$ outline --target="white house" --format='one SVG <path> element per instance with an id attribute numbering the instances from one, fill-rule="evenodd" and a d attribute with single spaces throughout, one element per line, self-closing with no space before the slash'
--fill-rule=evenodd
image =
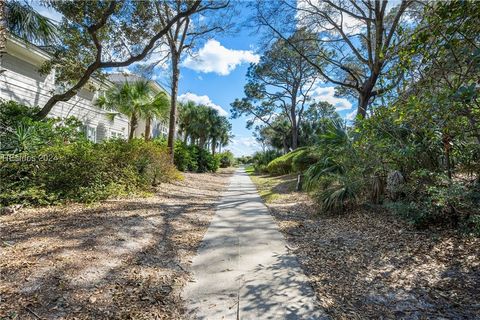
<path id="1" fill-rule="evenodd" d="M 43 75 L 38 72 L 39 67 L 51 57 L 47 52 L 36 46 L 25 42 L 20 39 L 10 35 L 7 40 L 6 51 L 0 62 L 0 100 L 13 100 L 29 106 L 43 106 L 57 89 L 55 83 L 55 70 L 47 75 Z M 130 126 L 128 117 L 121 115 L 117 116 L 112 119 L 109 112 L 94 106 L 94 101 L 103 91 L 114 85 L 114 81 L 99 81 L 95 79 L 91 79 L 88 85 L 83 88 L 76 96 L 66 102 L 60 102 L 56 104 L 49 114 L 49 117 L 65 118 L 73 115 L 84 124 L 87 136 L 91 141 L 99 142 L 105 139 L 116 137 L 124 138 L 128 136 Z M 155 122 L 153 126 L 153 136 L 166 135 L 168 127 L 165 123 Z M 140 123 L 135 132 L 135 136 L 140 137 L 144 132 L 144 123 Z M 159 91 L 164 89 L 153 81 L 152 86 L 157 86 Z"/>

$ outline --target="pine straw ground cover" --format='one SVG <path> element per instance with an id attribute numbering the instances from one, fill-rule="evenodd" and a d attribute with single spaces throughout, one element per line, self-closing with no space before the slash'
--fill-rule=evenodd
<path id="1" fill-rule="evenodd" d="M 396 217 L 380 209 L 366 209 L 337 216 L 320 216 L 316 207 L 306 193 L 294 192 L 296 176 L 269 177 L 265 176 L 251 176 L 289 244 L 290 248 L 298 257 L 316 292 L 318 298 L 325 309 L 334 319 L 480 319 L 480 239 L 467 237 L 452 231 L 441 230 L 417 231 Z"/>
<path id="2" fill-rule="evenodd" d="M 182 286 L 189 278 L 187 268 L 206 230 L 214 212 L 214 206 L 221 192 L 225 187 L 232 170 L 227 169 L 215 174 L 194 174 L 186 173 L 184 181 L 161 185 L 156 195 L 149 198 L 136 198 L 106 201 L 91 207 L 76 205 L 35 209 L 23 209 L 13 214 L 0 216 L 0 319 L 173 319 L 182 318 L 183 306 L 179 295 Z"/>

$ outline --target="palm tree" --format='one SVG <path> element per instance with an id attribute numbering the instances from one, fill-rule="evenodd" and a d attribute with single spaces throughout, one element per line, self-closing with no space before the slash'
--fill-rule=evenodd
<path id="1" fill-rule="evenodd" d="M 190 139 L 190 144 L 197 144 L 199 147 L 204 148 L 209 145 L 213 154 L 215 154 L 217 147 L 222 147 L 228 144 L 232 136 L 230 134 L 232 127 L 227 118 L 218 114 L 218 111 L 207 106 L 201 105 L 197 105 L 191 101 L 181 105 L 180 109 L 179 124 L 180 131 L 184 134 L 184 144 Z"/>
<path id="2" fill-rule="evenodd" d="M 217 146 L 223 147 L 223 146 L 227 145 L 231 137 L 230 132 L 232 128 L 231 124 L 228 122 L 227 118 L 218 115 L 211 120 L 212 127 L 211 125 L 210 137 L 211 141 L 212 154 L 215 154 Z"/>
<path id="3" fill-rule="evenodd" d="M 57 38 L 57 27 L 51 20 L 41 15 L 28 4 L 13 0 L 13 1 L 0 0 L 0 63 L 2 57 L 5 52 L 8 31 L 27 41 L 37 44 L 50 44 L 55 42 Z"/>
<path id="4" fill-rule="evenodd" d="M 170 100 L 167 94 L 163 91 L 153 97 L 148 97 L 144 103 L 141 108 L 141 115 L 146 119 L 145 132 L 144 137 L 146 141 L 150 139 L 151 135 L 151 123 L 153 118 L 162 119 L 167 119 L 168 115 L 168 112 L 170 108 Z"/>
<path id="5" fill-rule="evenodd" d="M 188 131 L 190 138 L 192 144 L 195 144 L 202 148 L 203 148 L 206 142 L 207 142 L 208 134 L 210 130 L 210 123 L 208 119 L 208 107 L 201 105 L 195 105 L 195 107 L 191 109 L 189 116 L 190 116 L 190 121 L 188 125 Z"/>
<path id="6" fill-rule="evenodd" d="M 134 132 L 138 123 L 138 110 L 135 110 L 131 100 L 132 85 L 127 82 L 121 85 L 117 85 L 109 89 L 101 96 L 96 100 L 95 105 L 101 108 L 106 109 L 110 111 L 116 111 L 111 113 L 112 118 L 119 113 L 126 115 L 130 118 L 130 124 L 129 139 L 130 141 L 133 137 Z"/>
<path id="7" fill-rule="evenodd" d="M 201 148 L 205 148 L 206 143 L 210 140 L 212 132 L 217 124 L 218 111 L 209 107 L 205 106 L 201 106 L 201 110 L 199 122 L 200 133 L 199 140 L 199 145 Z"/>
<path id="8" fill-rule="evenodd" d="M 232 127 L 231 123 L 224 117 L 225 121 L 225 124 L 224 129 L 221 134 L 219 138 L 218 144 L 220 148 L 220 152 L 221 152 L 223 147 L 227 146 L 232 140 L 234 137 L 231 133 Z"/>
<path id="9" fill-rule="evenodd" d="M 169 100 L 164 92 L 155 95 L 152 88 L 147 80 L 140 80 L 132 83 L 126 82 L 120 85 L 113 87 L 106 91 L 104 95 L 98 98 L 94 104 L 102 108 L 126 115 L 130 118 L 130 123 L 129 140 L 133 139 L 135 130 L 136 130 L 140 118 L 146 119 L 145 134 L 146 141 L 150 138 L 151 124 L 151 120 L 155 117 L 165 117 L 169 109 Z M 112 117 L 116 114 L 112 112 Z"/>
<path id="10" fill-rule="evenodd" d="M 192 139 L 192 124 L 195 119 L 196 106 L 194 102 L 188 100 L 188 102 L 181 104 L 179 110 L 179 131 L 183 136 L 184 142 L 186 145 L 188 138 Z"/>

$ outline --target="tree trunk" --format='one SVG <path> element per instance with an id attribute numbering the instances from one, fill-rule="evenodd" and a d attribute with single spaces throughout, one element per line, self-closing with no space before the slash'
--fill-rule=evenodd
<path id="1" fill-rule="evenodd" d="M 298 136 L 297 115 L 297 111 L 296 113 L 297 105 L 297 89 L 294 89 L 293 92 L 291 102 L 290 110 L 291 126 L 292 126 L 291 137 L 292 141 L 291 142 L 291 149 L 293 150 L 297 149 L 298 145 Z"/>
<path id="2" fill-rule="evenodd" d="M 364 94 L 363 92 L 359 94 L 358 100 L 357 115 L 360 119 L 365 119 L 367 110 L 369 97 L 365 92 Z"/>
<path id="3" fill-rule="evenodd" d="M 444 146 L 445 162 L 446 169 L 448 178 L 451 180 L 452 178 L 452 172 L 450 155 L 451 143 L 451 137 L 447 134 L 443 134 L 443 136 L 442 140 Z"/>
<path id="4" fill-rule="evenodd" d="M 303 187 L 303 176 L 300 172 L 297 177 L 296 190 L 297 191 L 302 191 Z"/>
<path id="5" fill-rule="evenodd" d="M 293 109 L 292 114 L 292 140 L 291 149 L 293 150 L 297 149 L 298 145 L 298 129 L 295 112 Z"/>
<path id="6" fill-rule="evenodd" d="M 180 72 L 178 66 L 179 60 L 176 52 L 172 52 L 172 77 L 171 100 L 171 106 L 169 124 L 169 129 L 167 147 L 168 145 L 171 161 L 173 164 L 174 156 L 174 149 L 176 126 L 176 109 L 178 88 L 179 74 Z"/>
<path id="7" fill-rule="evenodd" d="M 146 119 L 145 130 L 145 138 L 144 136 L 145 141 L 146 141 L 150 140 L 151 132 L 151 122 L 152 120 L 150 116 L 149 115 Z"/>
<path id="8" fill-rule="evenodd" d="M 129 139 L 129 141 L 133 139 L 134 137 L 134 133 L 137 126 L 137 117 L 135 113 L 134 112 L 131 116 L 130 123 L 130 129 L 128 141 Z"/>
<path id="9" fill-rule="evenodd" d="M 283 141 L 284 154 L 288 153 L 289 151 L 289 149 L 288 144 L 286 140 L 288 139 L 284 138 Z"/>
<path id="10" fill-rule="evenodd" d="M 6 4 L 6 0 L 0 0 L 0 74 L 5 71 L 2 67 L 1 69 L 2 62 L 3 60 L 3 56 L 6 52 L 7 30 Z"/>
<path id="11" fill-rule="evenodd" d="M 216 144 L 217 144 L 215 140 L 212 140 L 211 147 L 212 151 L 212 155 L 215 155 Z"/>
<path id="12" fill-rule="evenodd" d="M 200 137 L 199 140 L 199 147 L 203 149 L 204 149 L 206 141 L 206 138 L 204 137 Z"/>
<path id="13" fill-rule="evenodd" d="M 357 112 L 357 116 L 361 119 L 365 118 L 367 114 L 368 105 L 371 97 L 375 95 L 374 90 L 375 85 L 381 70 L 382 63 L 377 63 L 374 67 L 369 78 L 366 81 L 362 87 L 360 92 L 359 92 Z"/>

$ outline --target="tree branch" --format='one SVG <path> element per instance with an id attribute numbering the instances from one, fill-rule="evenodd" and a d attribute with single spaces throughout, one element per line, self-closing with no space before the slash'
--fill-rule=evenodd
<path id="1" fill-rule="evenodd" d="M 157 41 L 166 34 L 175 23 L 180 19 L 188 16 L 196 12 L 202 0 L 196 0 L 192 6 L 188 10 L 179 13 L 165 25 L 163 29 L 153 36 L 144 48 L 142 52 L 123 61 L 111 61 L 101 62 L 101 55 L 97 54 L 96 60 L 88 66 L 83 75 L 77 82 L 76 84 L 62 94 L 55 94 L 49 99 L 41 110 L 37 113 L 36 117 L 40 119 L 45 118 L 52 109 L 58 102 L 67 101 L 77 94 L 77 91 L 85 85 L 91 77 L 94 72 L 100 69 L 116 67 L 122 67 L 127 66 L 137 61 L 144 59 L 152 49 Z M 102 16 L 98 23 L 91 27 L 93 34 L 104 26 L 109 17 L 112 15 L 114 10 L 110 10 L 112 6 L 112 3 Z"/>

